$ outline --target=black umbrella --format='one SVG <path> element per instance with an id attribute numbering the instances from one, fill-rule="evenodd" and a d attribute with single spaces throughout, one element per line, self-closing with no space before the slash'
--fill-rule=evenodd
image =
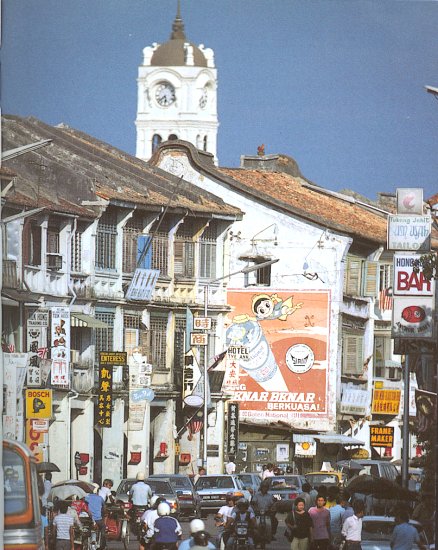
<path id="1" fill-rule="evenodd" d="M 51 462 L 40 462 L 42 463 L 37 463 L 37 473 L 54 472 L 60 472 L 60 471 L 59 467 L 55 464 Z"/>
<path id="2" fill-rule="evenodd" d="M 360 471 L 365 467 L 361 464 L 353 460 L 341 460 L 336 463 L 338 467 L 344 469 L 354 471 Z"/>
<path id="3" fill-rule="evenodd" d="M 351 479 L 346 485 L 346 489 L 351 493 L 360 493 L 366 495 L 371 495 L 377 498 L 386 499 L 413 500 L 416 498 L 416 494 L 402 487 L 395 482 L 385 478 L 372 476 L 367 474 L 362 474 Z"/>

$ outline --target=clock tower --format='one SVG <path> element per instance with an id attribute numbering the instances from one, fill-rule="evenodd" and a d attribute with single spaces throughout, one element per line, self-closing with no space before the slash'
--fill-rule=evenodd
<path id="1" fill-rule="evenodd" d="M 177 13 L 172 28 L 170 40 L 160 45 L 155 43 L 151 46 L 145 47 L 143 51 L 143 61 L 138 70 L 138 93 L 136 127 L 137 134 L 136 145 L 136 156 L 144 160 L 148 160 L 160 143 L 167 140 L 178 139 L 189 141 L 198 148 L 212 153 L 217 161 L 217 130 L 219 125 L 217 115 L 217 72 L 214 62 L 214 51 L 201 45 L 197 46 L 187 40 L 184 30 L 184 26 L 180 13 L 180 4 L 178 0 Z"/>

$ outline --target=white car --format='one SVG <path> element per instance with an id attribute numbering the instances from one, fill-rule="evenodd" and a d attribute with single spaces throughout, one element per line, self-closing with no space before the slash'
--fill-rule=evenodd
<path id="1" fill-rule="evenodd" d="M 390 543 L 393 530 L 395 526 L 395 518 L 388 516 L 364 516 L 362 523 L 362 540 L 361 544 L 362 550 L 390 550 Z M 410 524 L 414 526 L 418 531 L 420 536 L 420 540 L 426 545 L 426 548 L 430 549 L 426 535 L 422 526 L 418 521 L 410 520 Z M 415 544 L 414 549 L 419 548 Z"/>
<path id="2" fill-rule="evenodd" d="M 231 493 L 237 497 L 242 497 L 246 499 L 250 502 L 252 497 L 250 492 L 244 486 L 242 482 L 237 475 L 222 475 L 206 475 L 200 476 L 195 485 L 195 490 L 201 499 L 201 514 L 204 518 L 210 512 L 216 512 L 220 507 L 226 503 L 226 496 Z"/>

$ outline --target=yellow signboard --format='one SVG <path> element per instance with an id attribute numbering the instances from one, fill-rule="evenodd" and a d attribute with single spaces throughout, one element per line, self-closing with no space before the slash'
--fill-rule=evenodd
<path id="1" fill-rule="evenodd" d="M 181 451 L 181 448 L 179 443 L 176 443 L 175 446 L 175 455 L 179 455 Z"/>
<path id="2" fill-rule="evenodd" d="M 401 390 L 397 389 L 378 389 L 374 388 L 373 392 L 372 407 L 371 413 L 377 415 L 390 415 L 394 416 L 398 415 L 400 407 Z"/>
<path id="3" fill-rule="evenodd" d="M 104 365 L 111 366 L 111 365 L 116 366 L 120 365 L 125 366 L 127 365 L 127 352 L 111 352 L 100 352 L 99 357 L 99 361 L 100 365 Z"/>
<path id="4" fill-rule="evenodd" d="M 26 419 L 37 418 L 51 418 L 52 414 L 52 390 L 40 389 L 26 389 Z"/>
<path id="5" fill-rule="evenodd" d="M 394 441 L 394 427 L 386 426 L 370 426 L 370 446 L 382 448 L 392 448 Z"/>

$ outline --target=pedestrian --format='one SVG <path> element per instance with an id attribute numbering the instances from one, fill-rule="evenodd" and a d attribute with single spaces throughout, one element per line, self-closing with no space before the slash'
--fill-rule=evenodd
<path id="1" fill-rule="evenodd" d="M 74 524 L 74 520 L 72 516 L 67 513 L 68 509 L 68 505 L 67 502 L 61 501 L 59 509 L 59 513 L 55 516 L 53 520 L 53 524 L 55 531 L 56 546 L 56 550 L 70 550 L 71 546 L 71 530 Z"/>
<path id="2" fill-rule="evenodd" d="M 229 475 L 234 474 L 236 471 L 236 465 L 234 462 L 234 457 L 230 456 L 229 455 L 228 461 L 225 466 L 225 473 Z"/>
<path id="3" fill-rule="evenodd" d="M 302 491 L 298 495 L 298 497 L 303 499 L 305 504 L 305 509 L 307 512 L 312 505 L 313 507 L 315 503 L 312 501 L 312 497 L 310 493 L 312 489 L 311 488 L 310 483 L 306 482 L 302 485 Z"/>
<path id="4" fill-rule="evenodd" d="M 97 494 L 100 486 L 96 483 L 94 483 L 94 489 L 93 493 L 88 494 L 85 498 L 92 519 L 95 525 L 97 526 L 100 533 L 100 549 L 103 550 L 106 548 L 106 532 L 104 520 L 104 510 L 105 504 L 103 498 Z"/>
<path id="5" fill-rule="evenodd" d="M 354 514 L 346 519 L 343 524 L 342 531 L 342 537 L 346 542 L 346 550 L 361 550 L 362 517 L 364 516 L 365 506 L 364 502 L 360 500 L 356 500 L 353 506 Z"/>
<path id="6" fill-rule="evenodd" d="M 397 510 L 395 517 L 396 526 L 393 531 L 390 544 L 392 550 L 412 550 L 415 545 L 422 550 L 426 550 L 426 546 L 420 538 L 420 536 L 417 530 L 413 525 L 409 524 L 409 511 L 404 508 Z"/>
<path id="7" fill-rule="evenodd" d="M 276 540 L 276 536 L 278 525 L 278 521 L 276 517 L 276 513 L 275 506 L 276 500 L 273 495 L 268 493 L 269 487 L 269 481 L 264 479 L 261 483 L 257 492 L 254 496 L 251 502 L 254 512 L 259 514 L 263 512 L 270 518 L 271 522 L 271 536 L 272 540 Z"/>
<path id="8" fill-rule="evenodd" d="M 338 503 L 337 501 L 339 494 L 339 487 L 336 485 L 332 486 L 329 486 L 327 490 L 327 497 L 325 507 L 329 509 L 333 506 L 334 506 Z"/>
<path id="9" fill-rule="evenodd" d="M 41 497 L 42 503 L 44 507 L 47 507 L 48 500 L 47 500 L 52 487 L 52 476 L 51 472 L 46 472 L 44 476 L 43 487 L 45 488 Z"/>
<path id="10" fill-rule="evenodd" d="M 340 502 L 341 506 L 345 509 L 342 515 L 342 522 L 343 524 L 346 519 L 346 518 L 352 516 L 354 513 L 352 505 L 351 507 L 350 498 L 350 493 L 346 490 L 341 491 Z"/>
<path id="11" fill-rule="evenodd" d="M 287 537 L 291 544 L 291 550 L 309 550 L 312 539 L 312 533 L 313 525 L 312 520 L 309 514 L 305 509 L 305 502 L 303 498 L 297 497 L 294 503 L 294 508 L 286 517 L 285 521 L 287 528 L 286 533 L 291 534 Z"/>
<path id="12" fill-rule="evenodd" d="M 200 519 L 195 518 L 190 523 L 190 537 L 189 537 L 181 542 L 178 547 L 178 550 L 188 550 L 192 549 L 195 545 L 199 545 L 196 542 L 196 535 L 199 533 L 206 533 L 205 528 L 204 522 Z M 216 546 L 210 541 L 208 535 L 206 547 L 207 546 L 209 550 L 216 550 Z M 205 544 L 199 544 L 202 546 Z"/>
<path id="13" fill-rule="evenodd" d="M 342 518 L 345 511 L 343 507 L 340 503 L 340 497 L 338 494 L 335 505 L 329 508 L 330 517 L 330 521 L 331 543 L 333 548 L 338 548 L 342 540 L 342 532 L 343 520 Z"/>
<path id="14" fill-rule="evenodd" d="M 272 463 L 268 463 L 266 468 L 263 472 L 262 476 L 262 480 L 266 479 L 268 477 L 273 477 L 274 475 L 273 469 L 274 471 L 274 466 Z"/>
<path id="15" fill-rule="evenodd" d="M 196 483 L 201 476 L 206 475 L 206 470 L 204 467 L 200 467 L 198 468 L 198 472 L 194 477 L 194 484 L 196 484 Z"/>
<path id="16" fill-rule="evenodd" d="M 107 478 L 103 480 L 102 486 L 99 491 L 98 493 L 103 499 L 105 503 L 109 501 L 109 502 L 114 503 L 114 498 L 111 491 L 113 486 L 113 482 L 112 480 Z"/>
<path id="17" fill-rule="evenodd" d="M 313 550 L 328 550 L 330 541 L 330 512 L 325 506 L 326 502 L 326 498 L 324 495 L 318 494 L 316 500 L 316 506 L 310 508 L 308 512 L 312 520 L 313 538 Z"/>

